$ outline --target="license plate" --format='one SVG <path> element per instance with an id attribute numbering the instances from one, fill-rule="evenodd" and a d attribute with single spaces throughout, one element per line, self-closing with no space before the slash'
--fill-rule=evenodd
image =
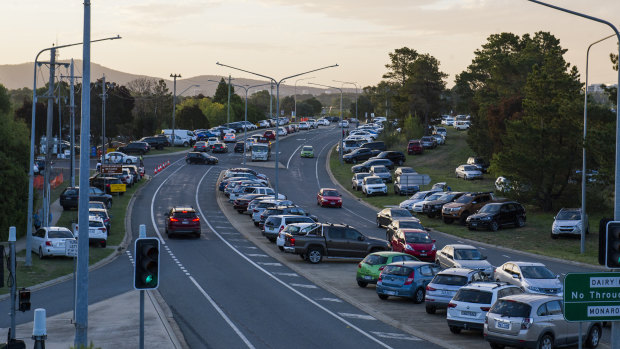
<path id="1" fill-rule="evenodd" d="M 477 223 L 471 223 L 472 228 L 473 227 L 476 227 L 477 225 Z"/>
<path id="2" fill-rule="evenodd" d="M 420 253 L 420 256 L 427 256 L 427 254 L 425 253 Z"/>
<path id="3" fill-rule="evenodd" d="M 329 203 L 332 205 L 333 205 L 337 204 L 334 202 Z"/>
<path id="4" fill-rule="evenodd" d="M 496 323 L 496 328 L 507 329 L 505 330 L 510 330 L 511 326 L 510 322 L 498 321 Z"/>
<path id="5" fill-rule="evenodd" d="M 189 222 L 185 221 L 183 221 L 182 224 L 189 224 Z"/>
<path id="6" fill-rule="evenodd" d="M 396 295 L 396 292 L 394 291 L 384 291 L 384 294 L 389 295 Z"/>
<path id="7" fill-rule="evenodd" d="M 464 316 L 476 317 L 476 312 L 468 311 L 461 311 L 461 315 Z"/>
<path id="8" fill-rule="evenodd" d="M 363 277 L 365 278 L 363 279 L 368 280 L 372 280 L 372 276 L 367 275 Z"/>
<path id="9" fill-rule="evenodd" d="M 446 290 L 442 290 L 441 294 L 444 295 L 451 295 L 451 291 Z"/>

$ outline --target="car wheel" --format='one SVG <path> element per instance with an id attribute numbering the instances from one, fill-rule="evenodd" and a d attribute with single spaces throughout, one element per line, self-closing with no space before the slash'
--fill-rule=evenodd
<path id="1" fill-rule="evenodd" d="M 426 305 L 426 312 L 429 314 L 435 314 L 436 312 L 436 307 L 434 306 Z"/>
<path id="2" fill-rule="evenodd" d="M 454 220 L 451 218 L 446 218 L 444 217 L 443 219 L 444 223 L 448 224 L 452 224 Z"/>
<path id="3" fill-rule="evenodd" d="M 466 220 L 469 215 L 469 213 L 470 212 L 466 211 L 462 213 L 460 218 L 460 222 L 463 226 L 466 222 Z"/>
<path id="4" fill-rule="evenodd" d="M 434 218 L 436 214 L 434 213 L 428 213 L 428 217 L 432 219 L 433 218 Z"/>
<path id="5" fill-rule="evenodd" d="M 357 282 L 358 286 L 363 288 L 367 286 L 369 284 L 366 282 L 358 280 Z"/>
<path id="6" fill-rule="evenodd" d="M 525 225 L 525 221 L 524 221 L 523 217 L 519 217 L 521 216 L 517 217 L 516 222 L 516 226 L 519 227 L 523 227 Z M 588 233 L 588 231 L 585 232 Z"/>
<path id="7" fill-rule="evenodd" d="M 43 254 L 42 248 L 40 247 L 39 246 L 38 255 L 39 259 L 43 259 L 46 257 Z"/>
<path id="8" fill-rule="evenodd" d="M 469 225 L 467 226 L 468 230 L 472 231 L 477 230 L 475 228 Z"/>
<path id="9" fill-rule="evenodd" d="M 380 294 L 378 294 L 378 297 L 382 300 L 386 300 L 388 299 L 388 295 Z"/>
<path id="10" fill-rule="evenodd" d="M 377 227 L 381 228 L 382 227 L 378 218 L 376 220 Z"/>
<path id="11" fill-rule="evenodd" d="M 490 224 L 490 230 L 495 232 L 496 231 L 499 229 L 499 225 L 496 221 L 492 221 Z"/>
<path id="12" fill-rule="evenodd" d="M 554 345 L 554 342 L 553 337 L 549 334 L 544 334 L 538 341 L 536 347 L 538 349 L 552 349 Z"/>
<path id="13" fill-rule="evenodd" d="M 102 243 L 100 244 L 102 248 L 106 248 L 107 244 L 107 241 L 102 241 L 104 242 L 100 242 Z"/>
<path id="14" fill-rule="evenodd" d="M 505 347 L 505 346 L 500 344 L 494 343 L 489 343 L 491 348 L 494 349 L 504 349 Z"/>
<path id="15" fill-rule="evenodd" d="M 189 145 L 189 143 L 188 142 L 184 142 L 183 145 L 184 147 L 188 147 Z"/>
<path id="16" fill-rule="evenodd" d="M 423 288 L 418 288 L 415 293 L 414 296 L 413 301 L 415 304 L 419 304 L 423 302 L 424 301 L 425 293 Z"/>
<path id="17" fill-rule="evenodd" d="M 461 330 L 462 329 L 456 326 L 449 326 L 450 332 L 452 332 L 454 334 L 460 334 Z"/>
<path id="18" fill-rule="evenodd" d="M 308 252 L 308 261 L 313 264 L 317 264 L 321 262 L 322 258 L 322 250 L 319 248 L 310 248 Z"/>
<path id="19" fill-rule="evenodd" d="M 595 348 L 598 346 L 600 339 L 601 333 L 601 329 L 598 325 L 593 325 L 588 334 L 585 345 L 589 348 Z"/>
<path id="20" fill-rule="evenodd" d="M 284 251 L 284 250 L 283 246 L 278 246 L 278 248 L 280 251 Z"/>

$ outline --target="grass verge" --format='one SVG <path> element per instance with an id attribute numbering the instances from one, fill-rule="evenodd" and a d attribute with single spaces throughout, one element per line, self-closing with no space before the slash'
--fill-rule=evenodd
<path id="1" fill-rule="evenodd" d="M 438 218 L 432 219 L 420 214 L 417 215 L 425 226 L 452 235 L 513 249 L 574 261 L 598 265 L 598 227 L 592 224 L 602 218 L 601 214 L 590 214 L 590 233 L 586 237 L 586 254 L 580 254 L 580 240 L 576 238 L 567 238 L 551 239 L 550 234 L 554 213 L 544 212 L 528 206 L 526 226 L 521 228 L 505 228 L 495 232 L 478 230 L 470 232 L 466 227 L 456 224 L 446 224 Z M 466 163 L 467 158 L 473 154 L 466 142 L 466 133 L 448 129 L 447 144 L 439 146 L 437 149 L 425 151 L 423 155 L 408 156 L 405 165 L 414 168 L 418 173 L 427 174 L 431 177 L 431 184 L 421 187 L 421 191 L 429 189 L 434 182 L 447 182 L 453 191 L 494 191 L 494 178 L 487 174 L 484 179 L 475 181 L 467 181 L 455 178 L 454 171 L 457 166 Z M 333 151 L 330 160 L 330 168 L 335 178 L 355 196 L 378 208 L 395 205 L 405 200 L 406 196 L 398 196 L 394 194 L 393 184 L 388 184 L 388 195 L 365 198 L 361 191 L 355 191 L 351 189 L 351 181 L 352 173 L 350 164 L 340 164 L 338 153 Z"/>

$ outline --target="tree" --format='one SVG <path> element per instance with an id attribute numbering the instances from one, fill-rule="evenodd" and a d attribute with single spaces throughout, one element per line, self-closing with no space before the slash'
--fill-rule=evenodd
<path id="1" fill-rule="evenodd" d="M 293 97 L 294 96 L 286 96 L 281 100 L 280 105 L 280 109 L 282 112 L 283 110 L 285 115 L 292 115 L 292 111 L 294 111 L 295 101 Z"/>
<path id="2" fill-rule="evenodd" d="M 146 78 L 139 78 L 128 83 L 127 87 L 131 95 L 134 99 L 133 118 L 133 133 L 135 137 L 140 137 L 153 134 L 162 129 L 167 128 L 171 125 L 172 103 L 172 95 L 167 88 L 165 81 L 163 79 L 159 80 Z"/>
<path id="3" fill-rule="evenodd" d="M 176 115 L 177 119 L 177 124 L 179 128 L 192 130 L 197 129 L 206 129 L 210 128 L 208 120 L 205 116 L 200 108 L 197 104 L 192 104 L 179 109 Z"/>
<path id="4" fill-rule="evenodd" d="M 388 79 L 391 83 L 399 86 L 403 86 L 411 75 L 411 64 L 417 59 L 419 54 L 413 49 L 406 47 L 402 47 L 404 48 L 396 49 L 393 53 L 389 53 L 390 62 L 384 66 L 389 70 L 383 76 L 384 79 Z"/>
<path id="5" fill-rule="evenodd" d="M 222 104 L 227 104 L 228 102 L 228 83 L 222 78 L 219 83 L 213 98 L 213 101 Z M 234 86 L 230 86 L 230 91 L 231 95 L 234 94 Z"/>

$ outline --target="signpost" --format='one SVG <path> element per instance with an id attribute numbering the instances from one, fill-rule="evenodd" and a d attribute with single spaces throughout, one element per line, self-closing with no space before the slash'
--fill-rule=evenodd
<path id="1" fill-rule="evenodd" d="M 588 321 L 615 321 L 620 320 L 620 273 L 600 272 L 602 273 L 568 273 L 564 281 L 564 316 L 567 321 L 577 322 Z"/>
<path id="2" fill-rule="evenodd" d="M 407 180 L 407 184 L 417 185 L 419 186 L 426 185 L 430 184 L 431 180 L 430 176 L 426 174 L 406 174 Z"/>
<path id="3" fill-rule="evenodd" d="M 123 173 L 122 164 L 104 164 L 102 165 L 101 166 L 101 173 L 104 174 L 121 174 Z"/>
<path id="4" fill-rule="evenodd" d="M 70 257 L 77 257 L 78 246 L 77 241 L 78 240 L 71 240 L 67 239 L 66 241 L 65 239 L 65 256 Z"/>

